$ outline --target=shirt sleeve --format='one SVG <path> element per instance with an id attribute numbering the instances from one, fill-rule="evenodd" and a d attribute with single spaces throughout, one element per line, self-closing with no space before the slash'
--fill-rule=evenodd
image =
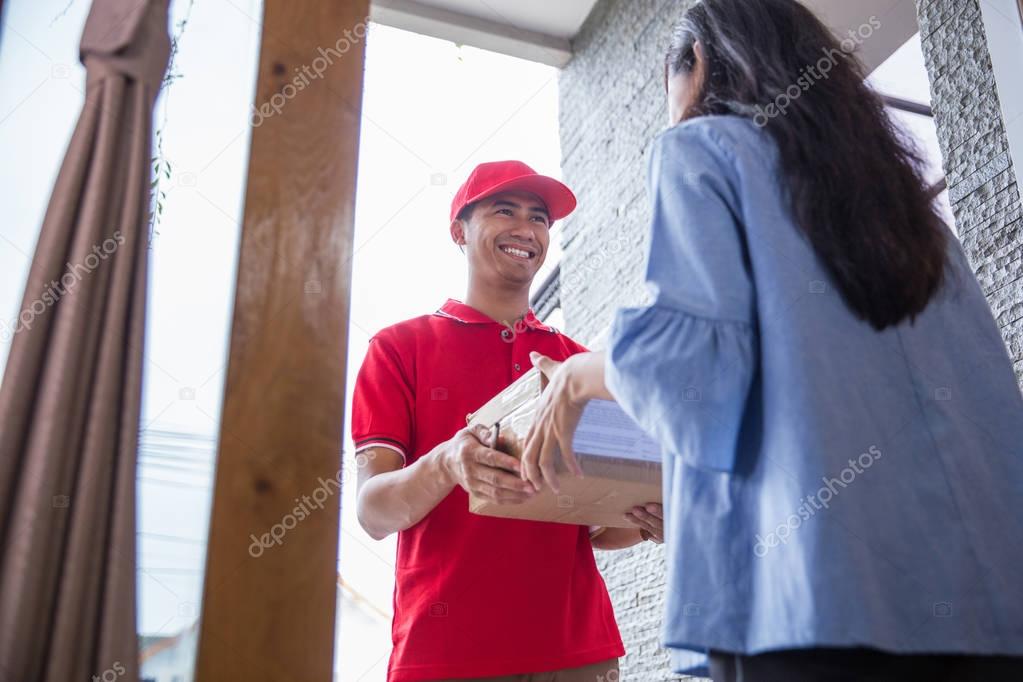
<path id="1" fill-rule="evenodd" d="M 352 438 L 357 452 L 369 447 L 383 447 L 399 452 L 407 464 L 412 441 L 414 408 L 414 395 L 413 384 L 397 350 L 389 339 L 377 334 L 370 342 L 354 388 L 352 415 Z"/>
<path id="2" fill-rule="evenodd" d="M 739 435 L 755 367 L 756 336 L 754 294 L 742 228 L 737 215 L 742 215 L 733 181 L 734 167 L 724 149 L 698 126 L 684 124 L 663 134 L 654 144 L 650 161 L 649 178 L 652 218 L 646 280 L 653 301 L 646 307 L 619 309 L 610 330 L 605 370 L 608 388 L 622 406 L 666 451 L 695 467 L 731 472 L 735 465 Z"/>
<path id="3" fill-rule="evenodd" d="M 589 352 L 588 348 L 571 338 L 564 335 L 562 335 L 567 351 L 565 357 L 566 358 L 579 353 Z"/>

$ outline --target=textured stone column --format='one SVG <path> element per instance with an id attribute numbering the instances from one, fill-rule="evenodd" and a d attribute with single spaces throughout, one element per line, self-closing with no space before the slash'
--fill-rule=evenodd
<path id="1" fill-rule="evenodd" d="M 1014 362 L 1017 377 L 1023 383 L 1023 226 L 1019 188 L 1009 152 L 1007 137 L 981 13 L 980 0 L 917 0 L 922 47 L 931 84 L 932 105 L 949 189 L 949 195 L 959 235 L 994 313 Z M 1019 82 L 1002 86 L 1021 87 Z M 1010 14 L 1005 21 L 1015 20 Z"/>

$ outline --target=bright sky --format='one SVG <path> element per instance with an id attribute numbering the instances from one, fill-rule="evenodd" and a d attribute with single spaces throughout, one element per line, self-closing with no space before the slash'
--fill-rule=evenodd
<path id="1" fill-rule="evenodd" d="M 143 425 L 149 435 L 140 471 L 140 632 L 169 635 L 189 625 L 197 615 L 209 503 L 212 441 L 217 434 L 247 157 L 249 108 L 253 93 L 261 3 L 257 0 L 207 0 L 193 5 L 176 64 L 180 77 L 158 103 L 156 120 L 174 173 L 164 185 L 165 207 L 152 253 Z M 447 297 L 463 298 L 466 283 L 464 258 L 446 234 L 449 198 L 476 162 L 518 157 L 543 172 L 559 176 L 556 71 L 552 68 L 375 25 L 368 43 L 359 172 L 347 388 L 349 395 L 370 336 L 385 325 L 434 310 Z M 5 208 L 0 230 L 0 320 L 9 325 L 17 313 L 41 218 L 83 98 L 84 72 L 77 60 L 77 44 L 89 2 L 72 0 L 64 14 L 55 4 L 8 0 L 0 48 L 0 204 Z M 390 609 L 395 541 L 373 542 L 354 521 L 354 484 L 344 487 L 340 568 L 347 582 L 379 608 Z M 342 680 L 382 680 L 389 644 L 386 625 L 357 613 L 347 625 L 343 612 L 339 645 Z M 918 39 L 909 43 L 873 76 L 876 85 L 903 97 L 926 101 L 927 89 Z M 908 123 L 936 156 L 931 123 L 911 119 Z M 173 2 L 174 25 L 186 18 L 188 1 Z M 0 333 L 0 371 L 6 362 L 8 338 Z M 345 424 L 345 459 L 352 457 Z M 180 433 L 193 435 L 195 442 L 183 443 Z"/>

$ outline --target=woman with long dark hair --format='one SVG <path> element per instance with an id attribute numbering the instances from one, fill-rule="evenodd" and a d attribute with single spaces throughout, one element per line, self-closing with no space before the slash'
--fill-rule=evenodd
<path id="1" fill-rule="evenodd" d="M 677 672 L 700 670 L 708 652 L 714 680 L 1023 680 L 1023 525 L 1018 508 L 1023 496 L 1023 399 L 996 323 L 957 239 L 943 223 L 923 179 L 920 157 L 892 123 L 851 50 L 877 27 L 875 19 L 841 42 L 796 0 L 702 0 L 683 16 L 666 51 L 665 78 L 671 127 L 653 145 L 648 166 L 652 212 L 646 275 L 652 299 L 648 306 L 617 311 L 605 353 L 580 354 L 562 363 L 533 359 L 551 380 L 523 462 L 523 476 L 537 487 L 556 484 L 556 458 L 578 474 L 570 438 L 587 399 L 614 399 L 663 445 L 667 590 L 663 640 Z M 638 507 L 627 517 L 641 527 L 656 528 L 661 521 Z"/>

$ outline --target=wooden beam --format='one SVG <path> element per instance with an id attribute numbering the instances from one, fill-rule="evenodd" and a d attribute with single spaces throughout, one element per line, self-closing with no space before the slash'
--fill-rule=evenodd
<path id="1" fill-rule="evenodd" d="M 332 679 L 341 458 L 354 205 L 368 0 L 265 0 L 235 301 L 213 498 L 196 675 L 198 682 L 309 680 L 327 682 Z"/>

